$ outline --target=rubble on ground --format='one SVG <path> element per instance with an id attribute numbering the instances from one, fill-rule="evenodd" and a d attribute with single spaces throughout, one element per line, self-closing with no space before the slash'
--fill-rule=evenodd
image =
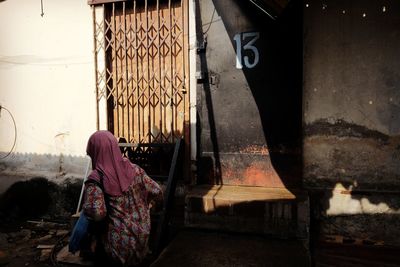
<path id="1" fill-rule="evenodd" d="M 58 242 L 63 239 L 68 240 L 65 238 L 69 232 L 69 225 L 43 221 L 28 221 L 19 225 L 15 225 L 15 228 L 0 229 L 0 266 L 12 267 L 29 266 L 35 267 L 52 266 L 51 261 L 52 252 Z"/>

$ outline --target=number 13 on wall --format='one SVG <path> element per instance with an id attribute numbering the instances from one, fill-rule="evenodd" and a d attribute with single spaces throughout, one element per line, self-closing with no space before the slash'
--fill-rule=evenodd
<path id="1" fill-rule="evenodd" d="M 243 61 L 246 68 L 253 68 L 258 64 L 259 60 L 259 52 L 257 48 L 254 44 L 258 40 L 260 36 L 260 32 L 246 32 L 242 33 L 237 33 L 233 38 L 233 39 L 236 43 L 236 68 L 238 69 L 242 69 L 243 67 Z M 246 55 L 246 56 L 242 57 L 242 51 L 247 51 L 245 50 L 250 50 L 254 53 L 254 58 L 251 63 L 250 61 L 250 57 Z"/>

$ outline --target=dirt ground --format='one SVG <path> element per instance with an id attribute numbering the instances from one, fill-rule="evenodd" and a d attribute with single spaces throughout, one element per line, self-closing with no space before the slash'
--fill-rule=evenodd
<path id="1" fill-rule="evenodd" d="M 176 237 L 153 264 L 152 267 L 184 266 L 199 267 L 207 266 L 218 267 L 257 267 L 261 266 L 282 267 L 287 267 L 291 266 L 302 267 L 310 266 L 309 254 L 304 242 L 297 240 L 281 240 L 273 239 L 258 235 L 225 233 L 197 230 L 183 230 Z"/>
<path id="2" fill-rule="evenodd" d="M 66 224 L 62 224 L 50 222 L 32 221 L 25 222 L 15 222 L 7 224 L 3 224 L 0 229 L 0 266 L 14 267 L 27 266 L 39 267 L 46 266 L 54 266 L 51 262 L 51 256 L 53 249 L 56 244 L 61 244 L 61 240 L 66 241 L 69 230 L 69 226 Z"/>
<path id="3" fill-rule="evenodd" d="M 272 241 L 266 242 L 266 239 L 254 236 L 213 233 L 194 230 L 196 231 L 183 231 L 179 233 L 171 245 L 154 264 L 154 266 L 227 266 L 264 266 L 265 261 L 280 263 L 275 266 L 308 266 L 308 257 L 306 251 L 298 242 L 288 241 Z M 29 266 L 33 267 L 60 266 L 64 267 L 72 265 L 57 263 L 54 257 L 68 240 L 68 226 L 46 222 L 28 222 L 16 227 L 3 228 L 0 237 L 0 266 L 11 267 L 18 267 Z M 289 258 L 283 252 L 288 250 L 292 252 Z"/>
<path id="4" fill-rule="evenodd" d="M 302 242 L 291 240 L 275 240 L 264 237 L 253 235 L 214 232 L 197 230 L 181 230 L 173 239 L 171 243 L 151 266 L 155 267 L 174 266 L 172 267 L 187 266 L 212 266 L 226 267 L 235 266 L 239 267 L 252 266 L 339 266 L 359 267 L 364 266 L 386 266 L 391 267 L 400 266 L 400 249 L 371 246 L 356 246 L 340 244 L 326 244 L 316 243 L 310 251 Z M 72 265 L 59 263 L 55 259 L 56 253 L 68 243 L 69 224 L 58 223 L 37 220 L 39 221 L 32 221 L 0 223 L 0 267 L 41 267 L 54 266 L 67 267 Z"/>

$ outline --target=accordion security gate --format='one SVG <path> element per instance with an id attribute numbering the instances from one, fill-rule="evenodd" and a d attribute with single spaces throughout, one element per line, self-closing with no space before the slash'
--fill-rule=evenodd
<path id="1" fill-rule="evenodd" d="M 116 2 L 93 6 L 93 15 L 97 109 L 97 127 L 100 128 L 100 123 L 105 126 L 118 137 L 124 137 L 129 143 L 170 143 L 175 142 L 176 138 L 183 137 L 187 143 L 189 139 L 189 117 L 188 66 L 187 2 L 183 0 L 179 1 L 146 0 L 138 1 Z M 101 119 L 103 107 L 106 111 L 107 117 Z"/>

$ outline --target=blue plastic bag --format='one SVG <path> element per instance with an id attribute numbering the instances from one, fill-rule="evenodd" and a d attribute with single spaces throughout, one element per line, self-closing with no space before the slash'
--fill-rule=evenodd
<path id="1" fill-rule="evenodd" d="M 88 218 L 82 212 L 78 220 L 75 225 L 70 238 L 69 245 L 69 252 L 74 253 L 80 250 L 81 248 L 81 242 L 87 234 L 87 233 L 89 222 Z"/>

